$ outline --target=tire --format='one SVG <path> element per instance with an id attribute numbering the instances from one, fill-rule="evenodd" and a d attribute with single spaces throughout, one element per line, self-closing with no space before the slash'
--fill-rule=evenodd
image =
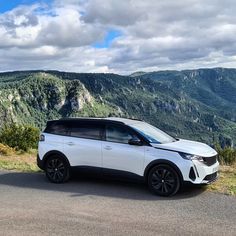
<path id="1" fill-rule="evenodd" d="M 50 182 L 55 183 L 63 183 L 69 180 L 70 176 L 70 167 L 68 163 L 64 158 L 59 155 L 55 155 L 51 156 L 46 160 L 45 171 L 46 176 Z"/>
<path id="2" fill-rule="evenodd" d="M 170 165 L 164 164 L 160 164 L 155 166 L 149 171 L 148 178 L 148 186 L 151 191 L 157 195 L 162 196 L 172 196 L 176 194 L 180 188 L 180 178 L 177 172 Z"/>

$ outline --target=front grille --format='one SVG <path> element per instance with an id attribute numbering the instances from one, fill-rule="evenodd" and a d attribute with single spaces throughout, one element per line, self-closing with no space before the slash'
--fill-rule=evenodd
<path id="1" fill-rule="evenodd" d="M 210 166 L 216 163 L 217 161 L 217 155 L 210 157 L 203 157 L 204 163 L 205 164 L 208 166 Z"/>
<path id="2" fill-rule="evenodd" d="M 209 181 L 214 181 L 217 177 L 217 172 L 214 173 L 209 175 L 207 175 L 204 179 L 204 180 Z"/>

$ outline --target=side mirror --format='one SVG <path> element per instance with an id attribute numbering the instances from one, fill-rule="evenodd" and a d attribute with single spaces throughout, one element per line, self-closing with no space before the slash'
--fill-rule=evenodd
<path id="1" fill-rule="evenodd" d="M 176 134 L 175 132 L 174 137 L 178 142 L 179 140 L 177 133 Z"/>
<path id="2" fill-rule="evenodd" d="M 142 141 L 140 139 L 136 138 L 131 138 L 128 142 L 128 144 L 133 145 L 141 146 L 142 145 Z"/>

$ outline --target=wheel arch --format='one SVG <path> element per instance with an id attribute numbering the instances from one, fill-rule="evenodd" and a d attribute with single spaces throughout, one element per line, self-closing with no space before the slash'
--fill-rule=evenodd
<path id="1" fill-rule="evenodd" d="M 180 170 L 177 165 L 172 162 L 168 160 L 163 159 L 159 159 L 157 160 L 151 161 L 147 166 L 145 169 L 144 173 L 144 177 L 146 181 L 147 180 L 148 174 L 151 169 L 155 166 L 162 164 L 164 164 L 168 165 L 174 169 L 177 173 L 179 175 L 180 181 L 182 184 L 183 182 L 183 176 Z"/>
<path id="2" fill-rule="evenodd" d="M 70 168 L 70 163 L 68 159 L 62 152 L 56 150 L 52 150 L 48 152 L 43 156 L 42 161 L 42 165 L 44 169 L 46 162 L 48 159 L 49 158 L 54 155 L 57 155 L 64 159 L 67 163 Z"/>

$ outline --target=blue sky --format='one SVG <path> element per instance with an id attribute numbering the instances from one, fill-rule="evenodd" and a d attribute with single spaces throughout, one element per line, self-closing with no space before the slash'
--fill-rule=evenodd
<path id="1" fill-rule="evenodd" d="M 16 7 L 20 5 L 30 5 L 36 3 L 44 2 L 48 3 L 52 1 L 47 0 L 43 1 L 29 0 L 0 0 L 0 11 L 1 13 L 11 10 Z"/>
<path id="2" fill-rule="evenodd" d="M 101 42 L 96 42 L 95 44 L 91 45 L 96 48 L 109 48 L 110 45 L 113 40 L 118 37 L 122 35 L 123 34 L 119 31 L 117 30 L 113 30 L 111 29 L 109 30 L 108 30 L 105 37 Z"/>

